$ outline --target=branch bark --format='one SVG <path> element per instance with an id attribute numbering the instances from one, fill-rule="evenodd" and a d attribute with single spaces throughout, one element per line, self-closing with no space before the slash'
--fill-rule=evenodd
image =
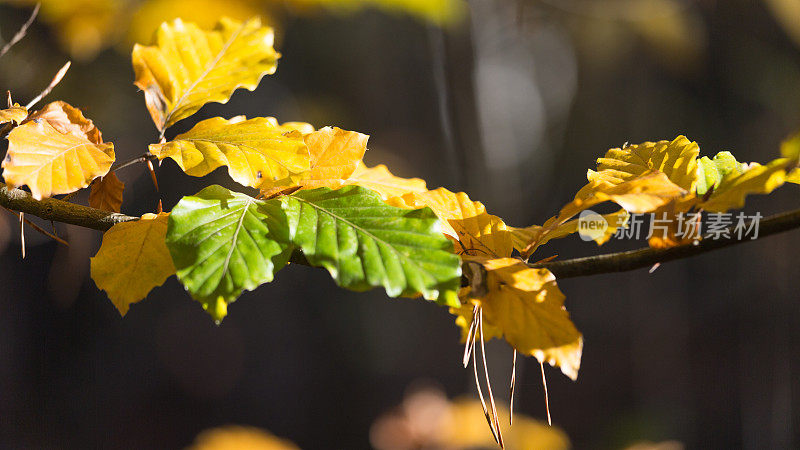
<path id="1" fill-rule="evenodd" d="M 535 264 L 532 267 L 549 269 L 558 279 L 627 271 L 651 266 L 655 264 L 686 258 L 722 248 L 762 239 L 769 236 L 794 229 L 800 228 L 800 209 L 768 217 L 760 221 L 757 239 L 738 240 L 731 229 L 731 238 L 701 241 L 696 245 L 687 245 L 664 249 L 656 249 L 646 248 L 637 250 Z M 52 198 L 39 201 L 33 199 L 29 192 L 11 188 L 0 182 L 0 206 L 49 220 L 76 225 L 106 232 L 113 224 L 140 219 L 137 217 L 105 211 Z M 298 253 L 292 256 L 292 261 L 301 264 L 308 264 L 303 255 Z"/>

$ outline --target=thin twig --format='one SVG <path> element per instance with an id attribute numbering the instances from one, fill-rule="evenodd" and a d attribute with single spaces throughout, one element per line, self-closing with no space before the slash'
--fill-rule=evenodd
<path id="1" fill-rule="evenodd" d="M 27 31 L 37 16 L 41 5 L 40 3 L 37 3 L 34 9 L 29 18 L 12 38 L 9 42 L 4 45 L 0 51 L 0 58 L 4 55 L 17 43 L 27 34 Z"/>
<path id="2" fill-rule="evenodd" d="M 552 421 L 549 404 L 549 397 L 545 373 L 544 368 L 544 363 L 540 361 L 542 379 L 544 394 L 546 410 L 547 415 L 548 425 L 552 426 Z"/>
<path id="3" fill-rule="evenodd" d="M 71 61 L 68 61 L 56 74 L 48 86 L 36 97 L 32 100 L 26 105 L 26 109 L 30 110 L 32 107 L 50 93 L 55 86 L 62 80 L 71 65 Z"/>
<path id="4" fill-rule="evenodd" d="M 510 384 L 509 399 L 509 425 L 513 427 L 513 416 L 514 396 L 516 376 L 517 354 L 516 348 L 513 351 L 512 367 L 512 371 Z"/>
<path id="5" fill-rule="evenodd" d="M 490 417 L 483 393 L 480 384 L 480 377 L 478 376 L 476 355 L 477 351 L 472 351 L 472 362 L 474 375 L 479 398 L 482 406 L 485 417 L 492 433 L 494 438 L 495 442 L 499 442 L 493 423 Z M 472 339 L 477 339 L 477 334 Z M 473 342 L 473 347 L 475 345 Z"/>
<path id="6" fill-rule="evenodd" d="M 504 448 L 504 444 L 500 427 L 498 410 L 495 403 L 488 371 L 488 367 L 486 359 L 485 344 L 482 315 L 482 308 L 478 311 L 479 319 L 478 324 L 480 336 L 481 351 L 484 371 L 492 412 L 492 416 L 497 433 L 497 442 L 501 448 Z"/>
<path id="7" fill-rule="evenodd" d="M 26 250 L 24 230 L 24 215 L 23 211 L 18 213 L 19 217 L 20 231 L 21 249 L 22 259 L 25 259 L 26 255 Z"/>
<path id="8" fill-rule="evenodd" d="M 49 237 L 66 246 L 69 246 L 68 242 L 59 237 L 53 233 L 50 233 L 26 218 L 23 218 L 23 221 L 37 231 L 43 234 L 48 237 Z M 7 211 L 16 217 L 18 213 L 13 212 L 10 208 L 2 207 Z M 55 227 L 53 227 L 53 228 L 55 232 Z M 23 213 L 19 213 L 21 215 Z"/>
<path id="9" fill-rule="evenodd" d="M 145 153 L 141 155 L 126 161 L 122 162 L 111 167 L 110 172 L 115 172 L 118 170 L 140 163 L 150 160 L 153 160 L 157 158 L 157 156 L 150 153 Z"/>

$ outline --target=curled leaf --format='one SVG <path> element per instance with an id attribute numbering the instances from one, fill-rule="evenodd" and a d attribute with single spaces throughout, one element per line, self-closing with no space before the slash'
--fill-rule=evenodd
<path id="1" fill-rule="evenodd" d="M 9 108 L 0 110 L 0 125 L 11 122 L 16 124 L 20 124 L 27 118 L 28 114 L 27 109 L 16 104 Z"/>
<path id="2" fill-rule="evenodd" d="M 63 101 L 56 101 L 46 105 L 41 110 L 31 113 L 27 120 L 29 121 L 38 119 L 47 121 L 54 128 L 60 132 L 66 134 L 70 134 L 77 137 L 83 137 L 96 144 L 102 144 L 102 135 L 98 128 L 94 125 L 93 121 L 83 116 L 83 114 L 79 109 L 74 107 Z"/>
<path id="3" fill-rule="evenodd" d="M 369 189 L 378 193 L 385 200 L 389 198 L 403 195 L 411 192 L 422 193 L 427 191 L 426 184 L 424 180 L 417 178 L 410 178 L 410 179 L 398 177 L 392 174 L 385 165 L 381 164 L 371 168 L 367 167 L 363 164 L 360 164 L 353 174 L 344 183 L 348 185 L 358 185 Z"/>

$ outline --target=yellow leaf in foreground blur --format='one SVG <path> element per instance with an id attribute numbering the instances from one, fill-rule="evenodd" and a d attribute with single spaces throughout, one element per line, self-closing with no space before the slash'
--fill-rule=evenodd
<path id="1" fill-rule="evenodd" d="M 367 167 L 362 163 L 358 167 L 352 175 L 346 180 L 345 184 L 350 185 L 358 185 L 367 188 L 380 194 L 384 200 L 393 197 L 401 196 L 411 192 L 422 193 L 427 191 L 426 184 L 424 180 L 417 178 L 412 178 L 408 179 L 395 176 L 391 173 L 385 165 L 381 164 L 371 168 Z"/>
<path id="2" fill-rule="evenodd" d="M 555 232 L 567 221 L 584 210 L 607 201 L 613 201 L 630 213 L 644 213 L 653 211 L 675 199 L 683 197 L 687 192 L 679 186 L 670 181 L 663 172 L 647 172 L 635 178 L 617 184 L 607 181 L 603 176 L 608 172 L 604 170 L 588 184 L 580 190 L 573 201 L 563 207 L 558 215 L 550 219 L 545 223 L 540 231 L 521 253 L 526 258 L 532 254 L 537 248 L 549 239 L 548 235 Z"/>
<path id="3" fill-rule="evenodd" d="M 800 46 L 800 3 L 795 0 L 765 0 L 775 18 L 783 27 L 788 36 L 793 39 L 797 46 Z"/>
<path id="4" fill-rule="evenodd" d="M 583 345 L 583 338 L 570 319 L 568 313 L 564 307 L 564 296 L 558 288 L 554 275 L 546 269 L 533 269 L 517 258 L 502 258 L 494 259 L 475 257 L 462 257 L 467 261 L 479 262 L 485 268 L 487 276 L 486 283 L 488 291 L 483 297 L 476 299 L 483 311 L 484 322 L 500 330 L 507 341 L 520 353 L 536 357 L 541 362 L 560 367 L 563 373 L 574 380 L 577 378 Z"/>
<path id="5" fill-rule="evenodd" d="M 160 23 L 178 18 L 186 22 L 196 23 L 201 29 L 210 29 L 216 24 L 220 17 L 228 17 L 232 19 L 243 21 L 256 16 L 263 15 L 265 11 L 263 0 L 149 0 L 142 2 L 138 2 L 136 12 L 132 15 L 127 33 L 129 44 L 147 41 L 152 37 L 154 31 Z"/>
<path id="6" fill-rule="evenodd" d="M 16 104 L 9 108 L 0 110 L 0 125 L 5 123 L 12 122 L 18 124 L 25 120 L 28 115 L 27 109 Z"/>
<path id="7" fill-rule="evenodd" d="M 593 240 L 599 245 L 603 245 L 621 228 L 625 228 L 630 215 L 625 209 L 612 213 L 606 214 L 600 216 L 607 222 L 608 226 L 602 234 Z M 514 248 L 522 252 L 529 243 L 534 241 L 542 232 L 543 227 L 538 225 L 534 225 L 524 228 L 509 227 L 512 237 Z M 578 232 L 579 222 L 580 219 L 575 219 L 564 223 L 548 234 L 539 244 L 540 246 L 554 239 L 558 239 L 566 237 L 574 233 Z"/>
<path id="8" fill-rule="evenodd" d="M 161 144 L 151 144 L 149 150 L 161 160 L 172 157 L 187 174 L 194 176 L 204 176 L 221 166 L 227 166 L 229 175 L 239 183 L 246 186 L 256 187 L 269 180 L 281 180 L 291 175 L 301 173 L 309 169 L 309 159 L 302 135 L 294 130 L 298 124 L 280 126 L 274 118 L 254 118 L 246 121 L 236 118 L 229 120 L 217 117 L 201 121 L 187 132 L 179 135 L 172 141 Z"/>
<path id="9" fill-rule="evenodd" d="M 442 25 L 456 22 L 462 18 L 468 9 L 465 3 L 459 0 L 292 0 L 294 4 L 320 5 L 339 12 L 349 12 L 368 7 L 377 7 L 391 13 L 405 13 Z"/>
<path id="10" fill-rule="evenodd" d="M 26 123 L 12 130 L 8 137 L 9 143 L 7 155 L 2 163 L 3 176 L 7 184 L 14 186 L 28 185 L 34 198 L 38 200 L 57 194 L 66 194 L 88 186 L 92 180 L 107 173 L 115 157 L 112 143 L 94 143 L 86 138 L 60 132 L 46 120 L 37 119 Z"/>
<path id="11" fill-rule="evenodd" d="M 590 182 L 601 171 L 603 181 L 618 184 L 629 181 L 646 173 L 654 171 L 663 172 L 673 183 L 687 191 L 692 192 L 695 188 L 697 176 L 697 164 L 696 160 L 699 153 L 699 146 L 682 135 L 671 141 L 648 142 L 609 150 L 604 157 L 597 160 L 598 165 L 597 172 L 589 171 L 589 178 Z"/>
<path id="12" fill-rule="evenodd" d="M 785 181 L 791 183 L 800 184 L 800 169 L 793 169 L 787 176 Z"/>
<path id="13" fill-rule="evenodd" d="M 116 224 L 103 235 L 102 244 L 98 252 L 91 260 L 91 277 L 99 288 L 105 291 L 122 315 L 126 314 L 130 305 L 145 298 L 150 290 L 162 284 L 170 276 L 176 272 L 165 240 L 168 221 L 168 213 L 145 214 L 140 220 Z"/>
<path id="14" fill-rule="evenodd" d="M 111 172 L 92 183 L 89 198 L 89 206 L 106 211 L 120 212 L 123 199 L 124 183 L 120 181 L 114 172 Z"/>
<path id="15" fill-rule="evenodd" d="M 410 192 L 401 196 L 388 199 L 386 203 L 393 206 L 411 209 L 430 207 L 442 222 L 445 227 L 443 232 L 457 240 L 456 253 L 470 255 L 493 257 L 503 257 L 511 255 L 513 248 L 510 234 L 505 224 L 499 217 L 488 214 L 483 204 L 472 200 L 464 193 L 454 193 L 442 187 L 435 190 L 422 192 Z"/>
<path id="16" fill-rule="evenodd" d="M 259 428 L 230 425 L 204 431 L 198 435 L 193 445 L 188 448 L 188 450 L 296 450 L 299 448 L 287 440 L 278 438 L 271 434 Z"/>
<path id="17" fill-rule="evenodd" d="M 309 189 L 321 187 L 328 187 L 332 189 L 338 189 L 345 184 L 345 180 L 351 176 L 360 164 L 366 150 L 368 136 L 357 132 L 343 130 L 336 127 L 325 127 L 319 130 L 309 133 L 303 137 L 307 148 L 309 161 L 309 170 L 295 177 L 296 184 Z M 264 183 L 269 183 L 269 178 Z"/>
<path id="18" fill-rule="evenodd" d="M 708 200 L 702 203 L 699 207 L 706 211 L 723 213 L 731 209 L 743 208 L 745 202 L 745 196 L 752 194 L 768 194 L 777 188 L 783 185 L 786 179 L 787 171 L 796 165 L 797 160 L 781 158 L 764 165 L 754 164 L 743 173 L 725 178 L 713 192 Z"/>
<path id="19" fill-rule="evenodd" d="M 102 144 L 102 134 L 90 119 L 84 117 L 81 111 L 65 102 L 61 101 L 56 101 L 48 104 L 40 110 L 30 114 L 28 121 L 39 119 L 47 121 L 54 128 L 62 133 L 85 138 L 96 144 Z"/>
<path id="20" fill-rule="evenodd" d="M 273 48 L 273 28 L 262 27 L 258 17 L 242 23 L 224 17 L 212 31 L 204 31 L 192 23 L 186 23 L 179 19 L 163 23 L 158 29 L 155 46 L 135 45 L 132 56 L 136 79 L 135 84 L 144 91 L 146 103 L 156 127 L 162 131 L 180 120 L 193 114 L 205 104 L 211 102 L 226 103 L 236 88 L 255 89 L 263 75 L 274 73 L 279 55 Z"/>

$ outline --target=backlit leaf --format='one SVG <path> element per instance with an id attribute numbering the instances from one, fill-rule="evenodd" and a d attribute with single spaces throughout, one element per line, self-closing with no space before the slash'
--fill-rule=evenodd
<path id="1" fill-rule="evenodd" d="M 457 297 L 461 274 L 459 257 L 452 253 L 452 243 L 441 234 L 440 222 L 429 209 L 409 210 L 387 206 L 376 192 L 357 186 L 346 186 L 338 190 L 323 188 L 299 192 L 270 201 L 280 203 L 286 214 L 291 241 L 301 249 L 311 264 L 325 267 L 340 286 L 355 290 L 364 290 L 382 285 L 389 296 L 415 296 L 421 293 L 426 299 L 453 306 L 459 305 Z"/>
<path id="2" fill-rule="evenodd" d="M 683 136 L 679 136 L 672 141 L 647 142 L 609 150 L 604 157 L 597 160 L 597 172 L 603 172 L 603 181 L 619 184 L 653 171 L 663 172 L 673 183 L 687 191 L 693 191 L 696 183 L 696 161 L 699 151 L 698 145 Z M 590 171 L 588 180 L 592 181 L 596 172 Z"/>
<path id="3" fill-rule="evenodd" d="M 62 101 L 56 101 L 48 104 L 40 110 L 30 114 L 28 121 L 39 119 L 45 120 L 58 131 L 65 134 L 70 134 L 77 137 L 83 137 L 96 144 L 100 144 L 103 142 L 101 133 L 91 120 L 84 117 L 80 110 Z"/>
<path id="4" fill-rule="evenodd" d="M 390 172 L 386 166 L 382 164 L 371 168 L 367 167 L 363 164 L 360 164 L 353 174 L 346 180 L 346 184 L 358 185 L 367 188 L 380 194 L 385 199 L 403 195 L 410 192 L 422 193 L 427 191 L 426 184 L 424 180 L 417 178 L 412 178 L 408 179 L 395 176 Z"/>
<path id="5" fill-rule="evenodd" d="M 172 141 L 161 144 L 151 144 L 149 150 L 161 160 L 172 157 L 187 174 L 194 176 L 204 176 L 221 166 L 227 166 L 229 175 L 241 185 L 256 187 L 268 180 L 278 180 L 309 170 L 309 160 L 303 137 L 295 131 L 296 123 L 280 126 L 274 118 L 255 118 L 248 120 L 237 118 L 226 120 L 218 116 L 200 122 L 187 132 L 179 135 Z"/>
<path id="6" fill-rule="evenodd" d="M 92 180 L 107 173 L 115 158 L 113 143 L 94 143 L 86 138 L 60 132 L 46 120 L 40 119 L 28 122 L 12 130 L 8 137 L 9 145 L 7 154 L 2 164 L 4 178 L 7 184 L 14 186 L 28 185 L 35 200 L 47 198 L 55 194 L 66 194 L 88 186 Z"/>
<path id="7" fill-rule="evenodd" d="M 594 240 L 598 245 L 602 245 L 608 241 L 620 228 L 625 228 L 630 215 L 625 209 L 612 213 L 606 214 L 600 216 L 607 222 L 608 227 L 603 234 Z M 543 226 L 535 225 L 523 228 L 509 227 L 513 242 L 514 248 L 522 252 L 528 243 L 532 242 L 542 231 Z M 559 226 L 545 237 L 539 245 L 543 245 L 551 240 L 563 238 L 572 234 L 578 232 L 579 219 L 573 219 Z"/>
<path id="8" fill-rule="evenodd" d="M 309 170 L 295 177 L 295 184 L 307 188 L 328 187 L 334 189 L 341 187 L 354 172 L 360 164 L 366 150 L 368 136 L 357 132 L 343 130 L 335 127 L 325 127 L 319 130 L 309 133 L 304 136 L 309 158 Z"/>
<path id="9" fill-rule="evenodd" d="M 653 211 L 675 199 L 681 198 L 688 193 L 679 186 L 670 181 L 663 172 L 650 172 L 617 184 L 616 176 L 609 182 L 603 177 L 609 172 L 605 171 L 595 173 L 594 179 L 578 192 L 574 200 L 563 207 L 558 215 L 548 220 L 525 249 L 521 252 L 524 257 L 528 257 L 541 245 L 549 239 L 549 234 L 555 232 L 567 221 L 584 210 L 607 201 L 612 201 L 631 213 L 645 213 Z"/>
<path id="10" fill-rule="evenodd" d="M 275 73 L 279 56 L 273 47 L 273 29 L 263 26 L 257 17 L 242 23 L 224 17 L 212 31 L 201 30 L 197 25 L 177 19 L 162 24 L 158 29 L 154 46 L 135 45 L 132 56 L 136 79 L 135 84 L 144 91 L 146 103 L 156 127 L 162 131 L 180 120 L 193 114 L 205 104 L 211 102 L 226 103 L 236 88 L 245 88 L 251 91 L 256 88 L 263 75 Z"/>
<path id="11" fill-rule="evenodd" d="M 797 161 L 785 158 L 781 158 L 764 165 L 752 164 L 743 173 L 729 177 L 723 180 L 707 201 L 703 202 L 700 206 L 703 210 L 711 212 L 725 212 L 731 209 L 738 209 L 744 206 L 746 196 L 752 194 L 768 194 L 785 183 L 787 172 Z"/>
<path id="12" fill-rule="evenodd" d="M 89 206 L 106 211 L 120 212 L 123 199 L 124 183 L 120 181 L 114 172 L 111 172 L 92 183 L 89 198 Z"/>
<path id="13" fill-rule="evenodd" d="M 91 275 L 99 289 L 104 290 L 122 315 L 126 314 L 130 305 L 145 298 L 150 290 L 164 283 L 167 278 L 176 272 L 165 242 L 167 227 L 167 213 L 156 214 L 146 214 L 138 221 L 115 224 L 103 236 L 102 244 L 95 257 L 91 258 Z"/>
<path id="14" fill-rule="evenodd" d="M 252 290 L 264 283 L 272 281 L 275 272 L 285 265 L 292 251 L 286 236 L 276 240 L 270 239 L 281 232 L 281 228 L 268 225 L 274 218 L 283 216 L 279 207 L 215 185 L 206 188 L 193 196 L 183 197 L 170 214 L 169 226 L 166 241 L 177 271 L 177 276 L 187 290 L 215 320 L 221 321 L 227 313 L 227 305 L 235 300 L 243 290 Z"/>
<path id="15" fill-rule="evenodd" d="M 698 177 L 696 190 L 698 195 L 703 195 L 712 187 L 716 188 L 723 179 L 729 176 L 737 175 L 746 170 L 746 165 L 738 162 L 730 152 L 719 152 L 712 160 L 704 156 L 698 160 L 697 171 Z"/>
<path id="16" fill-rule="evenodd" d="M 0 110 L 0 125 L 5 123 L 12 122 L 18 124 L 25 120 L 28 115 L 27 109 L 16 104 L 9 108 Z"/>
<path id="17" fill-rule="evenodd" d="M 505 339 L 520 353 L 536 357 L 539 361 L 560 367 L 564 374 L 575 380 L 579 371 L 583 342 L 582 336 L 575 327 L 564 307 L 564 296 L 559 289 L 552 273 L 546 269 L 532 269 L 517 258 L 503 258 L 495 259 L 475 257 L 464 258 L 481 263 L 487 272 L 486 282 L 488 291 L 485 296 L 476 299 L 483 311 L 484 322 L 501 331 Z M 471 298 L 472 294 L 467 292 L 467 297 Z"/>
<path id="18" fill-rule="evenodd" d="M 387 203 L 391 205 L 406 208 L 415 208 L 430 207 L 441 220 L 448 225 L 443 231 L 457 240 L 457 253 L 462 254 L 477 255 L 497 257 L 510 256 L 513 249 L 511 237 L 504 222 L 499 217 L 488 214 L 483 204 L 472 200 L 464 193 L 454 193 L 442 187 L 435 190 L 422 192 L 411 192 L 399 197 L 390 198 Z"/>

